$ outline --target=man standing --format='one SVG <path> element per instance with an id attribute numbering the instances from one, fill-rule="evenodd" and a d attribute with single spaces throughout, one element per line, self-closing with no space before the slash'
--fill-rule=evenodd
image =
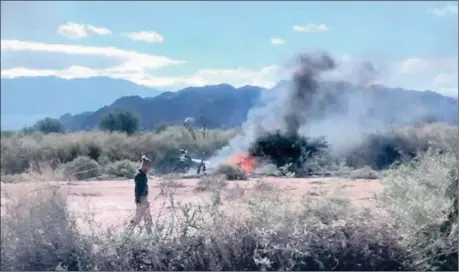
<path id="1" fill-rule="evenodd" d="M 145 227 L 147 228 L 147 232 L 151 234 L 153 225 L 151 213 L 150 208 L 150 204 L 148 200 L 148 181 L 147 174 L 152 168 L 150 161 L 145 155 L 141 157 L 141 164 L 134 178 L 135 184 L 135 193 L 136 213 L 134 217 L 130 222 L 130 230 L 134 229 L 140 222 L 143 218 L 145 223 Z"/>

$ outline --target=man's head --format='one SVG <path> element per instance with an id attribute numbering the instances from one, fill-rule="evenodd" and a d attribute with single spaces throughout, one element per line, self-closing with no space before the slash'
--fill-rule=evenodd
<path id="1" fill-rule="evenodd" d="M 146 173 L 147 172 L 151 170 L 152 166 L 151 160 L 145 155 L 144 154 L 141 158 L 140 170 L 141 170 Z"/>

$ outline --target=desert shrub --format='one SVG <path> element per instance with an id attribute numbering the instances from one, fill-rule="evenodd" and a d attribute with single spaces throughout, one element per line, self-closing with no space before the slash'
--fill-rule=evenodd
<path id="1" fill-rule="evenodd" d="M 45 134 L 56 133 L 62 133 L 66 132 L 64 126 L 60 120 L 48 117 L 46 118 L 38 121 L 32 126 L 25 127 L 20 130 L 21 135 L 22 134 L 29 135 L 37 132 Z"/>
<path id="2" fill-rule="evenodd" d="M 457 177 L 457 171 L 451 171 L 457 168 L 457 160 L 453 152 L 440 153 L 429 150 L 426 154 L 420 155 L 408 164 L 400 166 L 389 171 L 384 179 L 387 188 L 382 197 L 394 220 L 400 227 L 403 245 L 414 258 L 417 265 L 416 269 L 429 270 L 452 270 L 457 271 L 458 238 L 457 227 L 457 216 L 450 224 L 449 230 L 446 234 L 442 229 L 455 199 L 444 196 L 450 189 L 451 184 Z"/>
<path id="3" fill-rule="evenodd" d="M 2 207 L 1 226 L 1 271 L 52 271 L 59 267 L 68 271 L 85 270 L 92 270 L 91 264 L 92 249 L 89 240 L 79 233 L 75 220 L 69 212 L 66 200 L 56 187 L 45 189 L 40 189 L 32 193 L 25 195 L 17 201 L 13 201 Z"/>
<path id="4" fill-rule="evenodd" d="M 18 174 L 12 174 L 2 175 L 0 178 L 2 182 L 6 183 L 29 182 L 44 182 L 64 180 L 67 178 L 61 166 L 51 165 L 45 162 L 39 163 L 33 167 L 29 168 L 25 172 Z"/>
<path id="5" fill-rule="evenodd" d="M 177 160 L 176 156 L 181 148 L 187 148 L 191 156 L 207 158 L 215 151 L 225 145 L 231 137 L 235 134 L 235 130 L 226 131 L 216 130 L 208 130 L 205 138 L 200 134 L 195 135 L 197 140 L 193 140 L 183 127 L 171 126 L 160 133 L 148 132 L 135 134 L 129 137 L 122 133 L 108 133 L 99 131 L 89 132 L 79 132 L 63 134 L 51 134 L 45 135 L 38 132 L 27 134 L 16 133 L 11 135 L 5 135 L 1 137 L 1 167 L 2 175 L 23 173 L 32 166 L 40 162 L 63 164 L 73 161 L 77 156 L 87 156 L 104 164 L 124 160 L 137 161 L 143 153 L 154 159 L 155 169 L 158 173 L 167 173 L 176 171 Z"/>
<path id="6" fill-rule="evenodd" d="M 98 161 L 102 153 L 102 148 L 95 143 L 93 142 L 88 142 L 85 146 L 86 150 L 83 151 L 87 156 L 96 161 Z"/>
<path id="7" fill-rule="evenodd" d="M 361 168 L 367 166 L 377 170 L 386 169 L 394 163 L 403 163 L 408 161 L 415 156 L 418 150 L 416 146 L 413 146 L 409 139 L 403 137 L 398 135 L 386 134 L 388 135 L 380 134 L 372 134 L 365 138 L 367 139 L 350 152 L 346 158 L 347 165 L 357 168 Z M 428 148 L 426 146 L 420 148 Z"/>
<path id="8" fill-rule="evenodd" d="M 409 260 L 397 240 L 397 233 L 393 226 L 385 224 L 367 215 L 344 213 L 332 214 L 330 207 L 323 207 L 319 210 L 297 210 L 267 198 L 269 200 L 260 200 L 259 206 L 246 217 L 240 216 L 232 216 L 219 213 L 210 214 L 213 218 L 200 221 L 195 219 L 189 222 L 187 226 L 199 226 L 196 232 L 184 232 L 184 224 L 178 231 L 181 235 L 164 241 L 161 235 L 145 237 L 127 235 L 112 236 L 107 239 L 108 243 L 105 247 L 112 249 L 100 251 L 95 259 L 100 270 L 178 270 L 182 271 L 193 270 L 233 270 L 237 271 L 248 270 L 277 271 L 281 270 L 314 271 L 320 270 L 325 271 L 335 270 L 360 271 L 391 270 L 410 270 Z M 325 209 L 329 212 L 326 216 L 318 217 Z M 261 211 L 266 208 L 268 212 Z"/>
<path id="9" fill-rule="evenodd" d="M 258 258 L 262 260 L 270 260 L 265 265 L 268 270 L 297 270 L 310 271 L 325 270 L 329 271 L 334 270 L 362 271 L 391 270 L 400 270 L 404 269 L 405 261 L 402 256 L 394 257 L 397 254 L 403 253 L 403 250 L 398 244 L 392 229 L 383 228 L 385 226 L 374 222 L 354 222 L 348 221 L 339 226 L 315 224 L 305 229 L 301 232 L 297 231 L 293 233 L 293 238 L 296 242 L 296 248 L 288 247 L 281 249 L 280 246 L 286 238 L 275 235 L 269 236 L 265 238 L 269 243 L 267 249 Z"/>
<path id="10" fill-rule="evenodd" d="M 105 173 L 112 176 L 118 177 L 129 178 L 133 178 L 137 170 L 138 164 L 138 163 L 127 160 L 121 160 L 123 161 L 119 161 L 112 163 L 111 163 L 105 166 Z"/>
<path id="11" fill-rule="evenodd" d="M 114 131 L 123 132 L 127 134 L 127 135 L 131 135 L 137 131 L 139 127 L 139 121 L 137 116 L 133 113 L 129 111 L 122 111 L 120 110 L 115 112 L 111 112 L 101 118 L 99 125 L 100 129 L 112 132 Z"/>
<path id="12" fill-rule="evenodd" d="M 16 207 L 1 218 L 2 222 L 1 270 L 53 270 L 57 269 L 78 270 L 124 271 L 128 270 L 189 271 L 230 270 L 234 271 L 249 270 L 277 271 L 282 270 L 345 270 L 349 271 L 412 270 L 407 254 L 398 242 L 400 238 L 394 226 L 374 217 L 370 214 L 358 212 L 341 201 L 324 200 L 320 203 L 306 200 L 307 206 L 299 206 L 286 199 L 278 197 L 275 191 L 272 195 L 265 192 L 257 198 L 250 199 L 247 213 L 229 213 L 227 209 L 219 209 L 219 202 L 213 202 L 212 206 L 195 206 L 176 203 L 167 215 L 159 214 L 154 234 L 147 236 L 141 234 L 110 231 L 88 237 L 76 228 L 75 221 L 66 207 L 65 199 L 58 197 L 22 198 L 22 204 L 26 209 Z M 174 224 L 166 224 L 174 217 Z"/>
<path id="13" fill-rule="evenodd" d="M 94 178 L 99 177 L 102 173 L 101 167 L 98 162 L 86 156 L 79 156 L 74 160 L 64 165 L 63 167 L 65 175 L 69 178 L 75 178 L 78 180 L 85 180 Z"/>
<path id="14" fill-rule="evenodd" d="M 199 180 L 194 189 L 195 191 L 200 192 L 206 191 L 219 190 L 226 187 L 228 184 L 227 180 L 226 182 L 226 177 L 222 175 L 205 175 L 207 176 L 202 176 Z"/>
<path id="15" fill-rule="evenodd" d="M 215 171 L 216 174 L 222 175 L 228 180 L 247 180 L 247 176 L 243 170 L 239 167 L 231 165 L 225 164 L 223 164 L 218 166 L 218 167 Z"/>
<path id="16" fill-rule="evenodd" d="M 377 171 L 374 170 L 367 166 L 365 166 L 365 167 L 352 170 L 349 172 L 348 177 L 352 179 L 376 179 L 380 178 L 380 176 Z"/>
<path id="17" fill-rule="evenodd" d="M 64 126 L 60 120 L 51 118 L 50 119 L 49 117 L 44 119 L 37 122 L 33 127 L 34 130 L 37 130 L 45 134 L 54 133 L 61 133 L 65 132 Z"/>
<path id="18" fill-rule="evenodd" d="M 430 146 L 442 152 L 451 151 L 451 149 L 457 141 L 458 135 L 458 128 L 442 124 L 428 124 L 428 125 L 413 127 L 404 127 L 396 128 L 391 131 L 384 133 L 368 135 L 362 143 L 348 151 L 345 156 L 346 164 L 351 167 L 356 168 L 360 168 L 368 166 L 375 170 L 388 169 L 391 165 L 405 163 L 416 157 L 417 154 L 425 152 Z"/>
<path id="19" fill-rule="evenodd" d="M 298 175 L 302 175 L 308 173 L 309 169 L 305 168 L 306 162 L 310 159 L 324 153 L 328 150 L 328 145 L 323 138 L 312 139 L 295 134 L 293 135 L 285 135 L 278 131 L 277 132 L 265 135 L 257 139 L 249 148 L 249 154 L 260 159 L 273 164 L 280 168 L 280 167 L 289 166 L 289 171 L 294 172 Z"/>

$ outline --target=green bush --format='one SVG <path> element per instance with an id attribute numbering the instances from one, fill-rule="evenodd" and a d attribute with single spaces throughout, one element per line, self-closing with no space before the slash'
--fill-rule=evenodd
<path id="1" fill-rule="evenodd" d="M 64 126 L 60 120 L 52 118 L 47 117 L 47 118 L 37 121 L 33 126 L 22 128 L 21 132 L 25 134 L 31 134 L 35 132 L 40 132 L 44 134 L 57 133 L 62 133 L 66 132 Z"/>
<path id="2" fill-rule="evenodd" d="M 102 170 L 98 162 L 86 156 L 79 156 L 74 160 L 70 162 L 65 164 L 63 167 L 64 174 L 69 178 L 74 178 L 78 180 L 86 180 L 98 177 L 102 174 Z"/>
<path id="3" fill-rule="evenodd" d="M 274 164 L 279 168 L 284 167 L 284 171 L 295 173 L 296 176 L 300 176 L 308 174 L 313 170 L 308 167 L 307 161 L 323 155 L 328 151 L 328 143 L 322 138 L 313 139 L 297 135 L 285 135 L 279 131 L 277 131 L 258 138 L 255 142 L 252 143 L 249 149 L 249 154 L 263 161 Z"/>
<path id="4" fill-rule="evenodd" d="M 127 178 L 133 178 L 137 170 L 138 164 L 138 163 L 127 160 L 121 160 L 123 161 L 119 161 L 112 163 L 111 163 L 105 166 L 105 173 L 111 176 Z"/>
<path id="5" fill-rule="evenodd" d="M 45 134 L 54 133 L 61 133 L 65 132 L 64 126 L 63 126 L 62 122 L 57 119 L 50 118 L 46 118 L 42 120 L 41 120 L 36 123 L 34 127 L 39 131 Z"/>
<path id="6" fill-rule="evenodd" d="M 115 112 L 111 112 L 102 118 L 99 125 L 100 129 L 105 130 L 111 132 L 117 131 L 126 133 L 128 135 L 132 135 L 138 130 L 139 126 L 139 121 L 137 116 L 133 113 L 129 111 L 117 111 Z"/>
<path id="7" fill-rule="evenodd" d="M 458 133 L 457 127 L 441 124 L 429 124 L 424 126 L 414 127 L 403 127 L 394 129 L 390 132 L 379 134 L 370 134 L 364 141 L 354 148 L 348 151 L 345 156 L 346 164 L 351 167 L 356 168 L 361 168 L 368 166 L 373 169 L 380 170 L 389 168 L 392 164 L 402 164 L 407 162 L 416 157 L 418 153 L 426 152 L 429 147 L 433 147 L 443 152 L 448 151 L 457 143 Z"/>

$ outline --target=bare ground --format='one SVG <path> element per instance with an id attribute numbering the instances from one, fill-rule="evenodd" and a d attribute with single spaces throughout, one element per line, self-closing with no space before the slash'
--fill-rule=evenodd
<path id="1" fill-rule="evenodd" d="M 354 180 L 339 178 L 286 178 L 264 177 L 242 181 L 229 181 L 227 187 L 221 190 L 222 200 L 222 205 L 230 210 L 237 210 L 245 205 L 245 200 L 249 199 L 255 192 L 259 195 L 277 193 L 295 201 L 305 201 L 309 198 L 316 198 L 332 196 L 349 200 L 358 207 L 376 209 L 375 195 L 382 191 L 383 186 L 379 180 Z M 109 180 L 105 181 L 59 182 L 2 184 L 2 196 L 1 200 L 2 206 L 13 198 L 20 197 L 25 194 L 32 193 L 39 188 L 50 186 L 59 186 L 66 195 L 71 208 L 81 218 L 89 218 L 100 227 L 120 226 L 125 225 L 135 212 L 134 195 L 134 185 L 132 180 Z M 195 191 L 199 179 L 184 179 L 166 180 L 155 177 L 150 177 L 149 186 L 150 191 L 149 198 L 152 208 L 152 214 L 164 213 L 177 203 L 188 203 L 197 205 L 211 202 L 211 191 Z M 173 192 L 173 198 L 164 195 L 164 190 Z"/>

